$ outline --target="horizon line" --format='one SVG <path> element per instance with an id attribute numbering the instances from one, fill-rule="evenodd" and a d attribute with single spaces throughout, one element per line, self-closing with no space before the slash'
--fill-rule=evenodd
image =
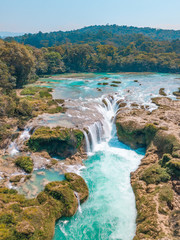
<path id="1" fill-rule="evenodd" d="M 80 30 L 84 28 L 86 28 L 96 26 L 111 26 L 115 25 L 119 27 L 123 27 L 123 26 L 127 27 L 142 28 L 149 28 L 159 30 L 180 31 L 180 29 L 168 28 L 157 27 L 141 26 L 126 25 L 110 24 L 104 24 L 100 25 L 90 25 L 82 27 L 76 28 L 69 30 L 57 30 L 43 31 L 41 30 L 33 32 L 26 32 L 20 31 L 16 32 L 12 31 L 0 30 L 1 33 L 5 33 L 22 34 L 22 35 L 27 34 L 36 34 L 40 32 L 44 33 L 59 32 L 59 31 L 64 32 L 68 32 Z"/>

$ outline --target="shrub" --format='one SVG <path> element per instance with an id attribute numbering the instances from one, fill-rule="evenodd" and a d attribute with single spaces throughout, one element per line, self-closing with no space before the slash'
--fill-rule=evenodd
<path id="1" fill-rule="evenodd" d="M 167 169 L 168 167 L 168 172 L 176 178 L 180 179 L 180 160 L 178 159 L 173 159 L 169 161 L 166 165 Z"/>
<path id="2" fill-rule="evenodd" d="M 159 192 L 159 199 L 160 201 L 164 201 L 168 204 L 172 204 L 171 203 L 173 200 L 173 191 L 170 186 L 166 185 L 164 186 L 162 186 Z"/>
<path id="3" fill-rule="evenodd" d="M 23 95 L 34 95 L 38 92 L 40 92 L 38 91 L 42 88 L 38 87 L 27 87 L 23 89 L 20 94 Z"/>
<path id="4" fill-rule="evenodd" d="M 30 173 L 33 171 L 33 162 L 31 158 L 27 156 L 20 156 L 22 157 L 18 157 L 15 162 L 16 165 L 24 170 L 25 172 Z"/>
<path id="5" fill-rule="evenodd" d="M 41 88 L 43 89 L 39 91 L 39 94 L 41 98 L 51 98 L 52 96 L 49 92 L 53 91 L 51 90 L 53 89 L 45 88 Z"/>
<path id="6" fill-rule="evenodd" d="M 161 160 L 160 161 L 161 166 L 165 166 L 167 162 L 169 162 L 172 158 L 172 156 L 171 155 L 166 153 L 167 154 L 163 154 L 163 156 Z"/>
<path id="7" fill-rule="evenodd" d="M 77 145 L 76 146 L 77 148 L 81 146 L 82 141 L 84 137 L 84 135 L 82 131 L 78 130 L 74 130 L 75 135 L 77 140 Z"/>
<path id="8" fill-rule="evenodd" d="M 146 169 L 145 170 L 141 176 L 141 180 L 145 181 L 148 184 L 157 184 L 161 182 L 168 182 L 166 181 L 170 180 L 170 176 L 167 172 L 165 168 L 162 168 L 159 164 L 155 164 L 151 166 Z"/>

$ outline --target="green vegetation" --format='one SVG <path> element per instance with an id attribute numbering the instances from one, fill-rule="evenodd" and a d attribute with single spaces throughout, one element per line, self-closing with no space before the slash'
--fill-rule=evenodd
<path id="1" fill-rule="evenodd" d="M 37 87 L 27 87 L 23 89 L 20 94 L 23 95 L 35 95 L 37 92 L 38 90 L 38 93 L 41 88 Z"/>
<path id="2" fill-rule="evenodd" d="M 169 173 L 175 178 L 180 179 L 180 160 L 179 158 L 175 158 L 173 159 L 168 162 L 167 162 L 166 166 L 168 170 Z"/>
<path id="3" fill-rule="evenodd" d="M 164 201 L 168 204 L 170 205 L 172 203 L 173 199 L 173 192 L 172 188 L 168 185 L 165 185 L 161 187 L 159 191 L 159 199 L 160 201 Z"/>
<path id="4" fill-rule="evenodd" d="M 145 125 L 140 125 L 136 120 L 124 121 L 122 122 L 117 120 L 116 122 L 116 126 L 119 139 L 127 144 L 129 144 L 134 148 L 141 147 L 145 147 L 149 145 L 154 137 L 158 131 L 158 129 L 155 125 L 151 123 Z M 132 106 L 137 106 L 137 104 L 132 104 Z"/>
<path id="5" fill-rule="evenodd" d="M 172 156 L 171 155 L 166 153 L 167 154 L 163 154 L 163 156 L 161 160 L 160 161 L 161 166 L 165 166 L 167 162 L 171 160 L 172 158 Z"/>
<path id="6" fill-rule="evenodd" d="M 84 137 L 83 133 L 79 130 L 74 129 L 62 128 L 58 127 L 54 128 L 44 127 L 39 127 L 33 134 L 30 138 L 28 142 L 28 145 L 32 151 L 40 151 L 45 150 L 51 155 L 55 154 L 64 157 L 74 154 L 78 149 L 82 145 Z"/>
<path id="7" fill-rule="evenodd" d="M 15 164 L 26 172 L 29 173 L 31 173 L 33 170 L 33 162 L 31 158 L 27 156 L 20 156 L 22 157 L 18 157 L 15 161 Z"/>
<path id="8" fill-rule="evenodd" d="M 57 220 L 61 217 L 69 217 L 75 214 L 77 210 L 78 206 L 78 202 L 76 197 L 74 191 L 78 192 L 79 196 L 84 196 L 84 199 L 87 199 L 88 195 L 88 189 L 86 184 L 84 180 L 79 176 L 73 173 L 68 173 L 68 179 L 60 182 L 51 182 L 45 186 L 45 190 L 38 194 L 37 198 L 27 200 L 23 195 L 18 194 L 16 190 L 4 188 L 0 188 L 0 200 L 1 204 L 0 213 L 0 239 L 3 240 L 46 240 L 50 240 L 53 238 L 55 222 Z M 79 186 L 78 189 L 73 187 L 73 184 Z"/>
<path id="9" fill-rule="evenodd" d="M 163 96 L 167 96 L 167 95 L 164 90 L 166 89 L 164 88 L 160 88 L 159 90 L 159 94 Z"/>
<path id="10" fill-rule="evenodd" d="M 165 168 L 163 168 L 158 164 L 153 164 L 153 165 L 145 169 L 141 176 L 141 180 L 145 181 L 148 184 L 157 184 L 161 182 L 168 182 L 166 181 L 170 180 L 170 176 L 167 172 Z"/>
<path id="11" fill-rule="evenodd" d="M 173 92 L 173 95 L 178 96 L 176 97 L 180 97 L 180 88 L 178 88 L 178 91 Z"/>
<path id="12" fill-rule="evenodd" d="M 66 40 L 69 43 L 76 43 L 87 42 L 91 43 L 96 42 L 103 44 L 107 44 L 109 42 L 116 44 L 118 46 L 123 46 L 133 41 L 136 36 L 140 36 L 143 34 L 148 40 L 148 37 L 152 39 L 161 40 L 174 40 L 174 46 L 178 45 L 178 40 L 175 39 L 180 39 L 180 31 L 158 29 L 146 27 L 144 28 L 123 26 L 119 26 L 114 24 L 115 25 L 98 25 L 86 27 L 77 30 L 64 32 L 62 31 L 48 33 L 44 33 L 40 32 L 36 34 L 26 34 L 22 36 L 11 38 L 7 38 L 8 41 L 12 39 L 19 42 L 26 44 L 32 45 L 39 48 L 44 47 L 63 44 Z"/>
<path id="13" fill-rule="evenodd" d="M 180 52 L 179 48 L 180 40 L 165 41 L 155 40 L 138 33 L 142 30 L 131 28 L 127 29 L 123 27 L 123 33 L 118 31 L 119 26 L 103 26 L 97 31 L 88 33 L 83 32 L 65 33 L 61 32 L 45 34 L 40 33 L 36 34 L 27 34 L 21 37 L 14 38 L 7 38 L 6 41 L 0 40 L 0 85 L 6 93 L 15 88 L 22 88 L 23 85 L 30 83 L 38 79 L 38 76 L 42 76 L 70 72 L 141 72 L 165 72 L 180 73 L 180 67 L 179 62 Z M 137 30 L 137 34 L 126 34 L 126 30 L 132 32 Z M 30 95 L 35 93 L 32 88 L 31 91 L 22 93 Z M 41 93 L 39 95 L 48 97 L 48 93 Z M 179 96 L 179 92 L 173 93 Z M 146 33 L 146 28 L 142 32 Z M 156 37 L 161 39 L 160 35 Z M 20 41 L 19 43 L 12 40 Z M 171 32 L 173 34 L 178 32 Z"/>

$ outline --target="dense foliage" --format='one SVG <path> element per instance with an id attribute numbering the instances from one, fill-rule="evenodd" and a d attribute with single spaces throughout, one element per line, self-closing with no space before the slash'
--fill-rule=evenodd
<path id="1" fill-rule="evenodd" d="M 10 40 L 13 39 L 0 40 L 0 87 L 8 91 L 13 88 L 20 88 L 25 84 L 35 79 L 39 76 L 50 74 L 57 74 L 67 72 L 118 72 L 122 71 L 129 72 L 161 72 L 180 73 L 180 40 L 174 38 L 178 38 L 179 31 L 146 29 L 121 27 L 115 26 L 97 26 L 81 29 L 76 31 L 66 32 L 29 34 L 14 39 L 28 45 L 24 45 Z M 149 32 L 152 36 L 159 31 L 160 35 L 156 34 L 156 38 L 163 39 L 162 34 L 167 34 L 172 41 L 164 41 L 154 40 L 139 33 L 141 32 Z M 64 34 L 68 34 L 68 37 L 64 37 Z M 133 34 L 125 34 L 130 33 L 137 32 Z"/>
<path id="2" fill-rule="evenodd" d="M 31 45 L 39 48 L 42 47 L 49 47 L 62 44 L 69 43 L 74 43 L 78 44 L 85 43 L 92 44 L 96 42 L 99 44 L 112 44 L 118 47 L 121 46 L 127 46 L 131 42 L 135 40 L 139 34 L 143 34 L 143 35 L 152 39 L 159 40 L 173 40 L 180 39 L 180 30 L 167 30 L 144 27 L 146 28 L 131 27 L 114 25 L 102 25 L 100 26 L 91 26 L 76 30 L 63 32 L 63 31 L 52 32 L 48 33 L 44 33 L 40 32 L 36 34 L 26 34 L 22 36 L 12 38 L 7 38 L 8 41 L 13 39 L 18 42 Z"/>

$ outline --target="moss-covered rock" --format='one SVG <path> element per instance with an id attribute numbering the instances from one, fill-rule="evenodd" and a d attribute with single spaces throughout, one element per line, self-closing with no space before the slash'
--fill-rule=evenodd
<path id="1" fill-rule="evenodd" d="M 61 127 L 52 128 L 52 129 L 48 127 L 40 127 L 33 133 L 28 142 L 28 145 L 32 151 L 40 151 L 45 150 L 51 155 L 55 154 L 64 157 L 70 156 L 76 153 L 83 144 L 83 141 L 84 137 L 83 132 L 77 129 L 59 128 Z"/>
<path id="2" fill-rule="evenodd" d="M 166 89 L 164 88 L 160 88 L 159 90 L 159 94 L 163 96 L 167 96 L 167 95 L 164 90 Z"/>
<path id="3" fill-rule="evenodd" d="M 70 188 L 74 191 L 78 192 L 80 200 L 80 203 L 82 203 L 87 199 L 89 194 L 88 192 L 88 188 L 83 178 L 79 178 L 76 174 L 72 173 L 66 173 L 65 175 L 66 179 L 69 183 Z"/>
<path id="4" fill-rule="evenodd" d="M 29 173 L 31 173 L 33 170 L 33 162 L 31 158 L 27 156 L 22 156 L 18 157 L 15 161 L 15 164 L 26 172 Z"/>
<path id="5" fill-rule="evenodd" d="M 68 173 L 68 179 L 60 182 L 54 182 L 50 183 L 45 186 L 45 190 L 40 193 L 36 198 L 27 200 L 23 195 L 18 194 L 16 190 L 4 188 L 0 188 L 0 201 L 1 205 L 0 210 L 0 239 L 5 240 L 15 240 L 19 239 L 24 240 L 50 240 L 53 238 L 55 223 L 55 221 L 61 217 L 66 216 L 71 216 L 77 211 L 78 205 L 78 201 L 74 192 L 70 179 L 73 179 L 72 182 L 80 187 L 75 189 L 79 195 L 83 195 L 85 190 L 88 197 L 87 187 L 88 186 L 84 187 L 85 183 L 83 179 L 79 176 L 72 173 Z"/>
<path id="6" fill-rule="evenodd" d="M 157 184 L 161 182 L 168 182 L 166 181 L 170 180 L 170 176 L 167 172 L 165 168 L 163 168 L 158 164 L 153 164 L 153 165 L 145 169 L 145 170 L 141 176 L 140 179 L 144 181 L 148 184 Z"/>
<path id="7" fill-rule="evenodd" d="M 119 140 L 129 145 L 133 148 L 144 147 L 148 146 L 151 142 L 155 135 L 158 130 L 158 129 L 154 124 L 150 123 L 146 124 L 142 124 L 137 121 L 135 119 L 133 120 L 129 120 L 125 121 L 117 120 L 116 123 L 116 127 Z"/>

